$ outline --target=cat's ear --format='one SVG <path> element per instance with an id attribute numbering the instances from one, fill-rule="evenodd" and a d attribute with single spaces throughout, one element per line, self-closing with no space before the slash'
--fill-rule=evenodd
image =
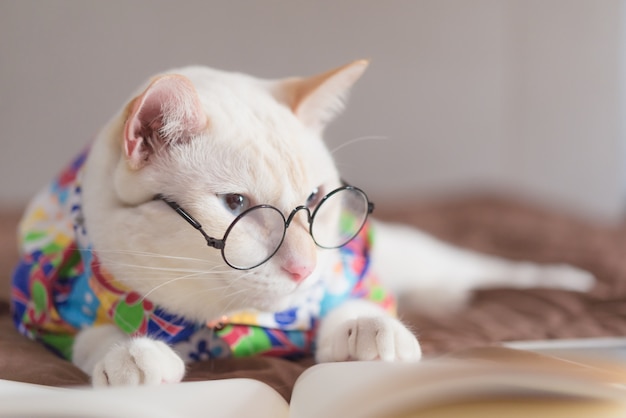
<path id="1" fill-rule="evenodd" d="M 302 123 L 311 128 L 321 131 L 343 108 L 344 102 L 351 87 L 362 75 L 369 64 L 368 60 L 359 60 L 313 77 L 305 78 L 291 78 L 278 82 L 273 91 L 276 98 L 289 106 Z"/>
<path id="2" fill-rule="evenodd" d="M 162 147 L 172 145 L 189 139 L 203 130 L 207 123 L 207 118 L 203 111 L 198 95 L 191 81 L 184 76 L 172 74 L 160 76 L 154 79 L 143 93 L 131 101 L 127 109 L 127 117 L 124 129 L 124 150 L 128 163 L 132 169 L 139 169 L 146 165 L 154 153 Z"/>

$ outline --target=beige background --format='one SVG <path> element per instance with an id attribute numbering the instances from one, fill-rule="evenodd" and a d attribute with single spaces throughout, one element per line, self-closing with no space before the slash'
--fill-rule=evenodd
<path id="1" fill-rule="evenodd" d="M 625 201 L 624 72 L 626 14 L 623 0 L 478 0 L 382 1 L 378 0 L 314 1 L 69 1 L 0 1 L 0 206 L 20 206 L 84 145 L 145 77 L 171 67 L 197 63 L 269 77 L 312 74 L 357 58 L 372 58 L 372 65 L 352 95 L 347 112 L 328 129 L 328 143 L 334 148 L 359 137 L 375 137 L 340 148 L 335 154 L 345 177 L 367 190 L 376 201 L 412 200 L 486 192 L 509 195 L 596 219 L 621 220 Z"/>

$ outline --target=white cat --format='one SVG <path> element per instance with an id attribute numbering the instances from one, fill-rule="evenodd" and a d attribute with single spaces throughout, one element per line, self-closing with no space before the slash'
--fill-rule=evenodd
<path id="1" fill-rule="evenodd" d="M 416 303 L 432 310 L 456 307 L 474 288 L 501 285 L 522 287 L 551 286 L 586 291 L 594 281 L 589 273 L 567 266 L 545 266 L 510 262 L 457 249 L 409 228 L 365 221 L 373 206 L 363 191 L 343 182 L 322 139 L 323 128 L 341 109 L 349 89 L 367 68 L 367 61 L 358 61 L 314 77 L 267 80 L 200 67 L 181 68 L 153 78 L 105 127 L 88 150 L 30 205 L 21 227 L 23 258 L 14 275 L 13 312 L 18 329 L 63 354 L 91 376 L 95 385 L 152 384 L 181 381 L 185 362 L 213 356 L 267 353 L 290 355 L 315 351 L 316 361 L 372 360 L 415 361 L 422 355 L 415 335 L 393 316 L 393 300 L 378 283 L 374 272 L 393 287 L 416 295 Z M 372 228 L 377 241 L 371 257 Z"/>

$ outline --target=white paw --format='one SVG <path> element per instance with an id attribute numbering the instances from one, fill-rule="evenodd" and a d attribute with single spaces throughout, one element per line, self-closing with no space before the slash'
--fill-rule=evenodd
<path id="1" fill-rule="evenodd" d="M 328 340 L 324 342 L 324 346 L 318 347 L 317 358 L 318 362 L 358 360 L 409 361 L 418 361 L 421 357 L 421 348 L 414 334 L 409 330 L 398 320 L 387 316 L 364 316 L 353 319 L 349 319 L 338 326 Z"/>
<path id="2" fill-rule="evenodd" d="M 155 385 L 163 383 L 173 383 L 180 382 L 184 376 L 185 368 L 183 361 L 169 346 L 162 342 L 143 337 L 129 340 L 114 346 L 109 350 L 102 360 L 95 365 L 92 377 L 92 386 L 149 385 Z"/>

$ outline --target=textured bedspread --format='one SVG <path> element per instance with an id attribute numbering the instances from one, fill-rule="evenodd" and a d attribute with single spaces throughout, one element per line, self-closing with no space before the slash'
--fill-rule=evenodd
<path id="1" fill-rule="evenodd" d="M 439 204 L 417 204 L 401 210 L 378 210 L 377 215 L 383 219 L 407 222 L 450 242 L 487 253 L 522 260 L 571 263 L 594 273 L 598 279 L 597 285 L 587 295 L 551 289 L 534 289 L 522 290 L 498 289 L 479 291 L 464 310 L 444 318 L 426 318 L 400 306 L 400 314 L 418 333 L 425 354 L 432 356 L 502 341 L 559 338 L 571 338 L 626 335 L 626 227 L 605 227 L 584 222 L 568 216 L 507 201 L 487 198 L 475 198 Z M 89 381 L 84 374 L 69 363 L 56 357 L 37 344 L 22 337 L 15 332 L 10 321 L 8 306 L 8 280 L 17 256 L 15 249 L 15 226 L 18 216 L 14 213 L 0 213 L 0 378 L 50 385 L 68 385 L 85 384 Z M 305 368 L 312 364 L 311 358 L 296 362 L 272 358 L 250 358 L 208 361 L 191 365 L 186 380 L 213 379 L 235 377 L 250 377 L 269 383 L 288 399 L 294 381 Z"/>

